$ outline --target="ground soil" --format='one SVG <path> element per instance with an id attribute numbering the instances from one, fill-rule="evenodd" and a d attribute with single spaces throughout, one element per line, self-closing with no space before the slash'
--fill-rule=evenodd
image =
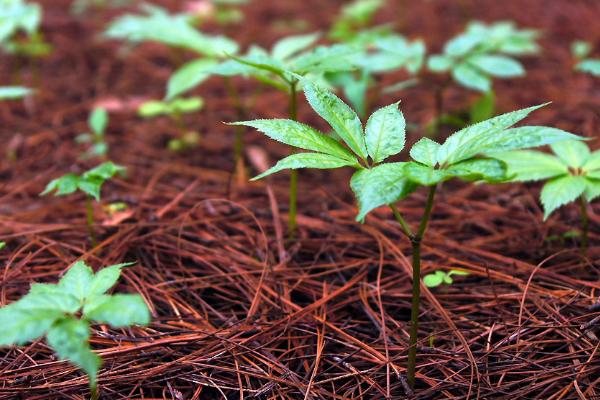
<path id="1" fill-rule="evenodd" d="M 509 399 L 600 399 L 600 363 L 596 303 L 600 286 L 600 206 L 591 208 L 591 245 L 585 256 L 578 251 L 577 239 L 547 240 L 578 228 L 578 209 L 569 205 L 543 224 L 537 185 L 469 186 L 450 182 L 442 188 L 423 250 L 424 274 L 442 268 L 460 268 L 470 272 L 450 286 L 423 291 L 417 385 L 415 393 L 406 392 L 405 370 L 410 300 L 410 246 L 386 209 L 375 211 L 363 226 L 353 221 L 357 210 L 348 187 L 349 171 L 301 172 L 298 241 L 283 240 L 287 206 L 285 173 L 267 182 L 239 185 L 231 173 L 233 129 L 221 123 L 237 117 L 220 79 L 212 79 L 196 91 L 207 100 L 205 110 L 186 119 L 188 126 L 204 134 L 200 148 L 184 154 L 169 153 L 164 146 L 177 132 L 169 119 L 139 120 L 131 105 L 143 99 L 162 96 L 166 80 L 182 57 L 159 45 L 149 44 L 127 51 L 97 35 L 117 11 L 96 12 L 75 20 L 68 12 L 68 0 L 45 0 L 44 33 L 56 49 L 50 57 L 32 62 L 2 55 L 0 83 L 19 81 L 39 90 L 30 100 L 0 104 L 0 148 L 15 155 L 0 161 L 0 239 L 8 243 L 1 253 L 0 303 L 5 304 L 25 293 L 32 281 L 56 281 L 69 264 L 83 256 L 96 268 L 118 262 L 136 260 L 139 264 L 126 270 L 117 290 L 142 293 L 154 315 L 150 327 L 119 330 L 96 326 L 91 342 L 105 360 L 99 379 L 103 399 Z M 396 0 L 378 15 L 378 22 L 390 22 L 410 38 L 422 37 L 433 51 L 471 19 L 517 21 L 519 25 L 542 29 L 543 55 L 524 60 L 529 77 L 496 83 L 499 113 L 552 100 L 553 104 L 531 116 L 529 123 L 555 126 L 593 138 L 591 146 L 598 147 L 600 79 L 573 72 L 568 46 L 573 39 L 587 39 L 600 48 L 600 3 L 593 0 L 412 0 Z M 132 214 L 118 223 L 96 208 L 101 242 L 93 252 L 88 243 L 82 196 L 40 198 L 38 194 L 49 180 L 68 171 L 81 171 L 93 164 L 77 158 L 82 150 L 72 139 L 86 129 L 87 112 L 98 103 L 115 105 L 108 133 L 111 159 L 128 167 L 128 176 L 105 186 L 102 202 L 125 201 Z M 56 359 L 42 340 L 27 346 L 0 351 L 0 399 L 88 399 L 87 379 L 76 369 Z M 245 10 L 247 24 L 228 27 L 224 32 L 246 45 L 255 42 L 269 47 L 278 37 L 296 32 L 297 21 L 305 21 L 305 31 L 325 30 L 342 1 L 323 0 L 283 1 L 254 0 Z M 391 95 L 371 94 L 378 106 L 402 99 L 401 107 L 410 122 L 422 126 L 434 116 L 433 95 L 421 86 Z M 245 162 L 253 175 L 262 155 L 272 162 L 287 150 L 250 131 L 244 139 L 251 148 Z M 249 105 L 248 117 L 285 117 L 286 102 L 282 95 L 267 89 Z M 419 191 L 398 206 L 412 224 L 417 222 L 425 197 Z M 451 88 L 445 98 L 446 108 L 458 111 L 474 99 L 473 93 Z M 300 120 L 322 127 L 323 123 L 301 101 Z M 252 81 L 234 81 L 247 100 L 257 87 Z M 403 72 L 381 78 L 379 87 L 405 79 Z M 409 139 L 412 143 L 424 133 L 418 128 Z M 161 2 L 175 10 L 182 2 Z"/>

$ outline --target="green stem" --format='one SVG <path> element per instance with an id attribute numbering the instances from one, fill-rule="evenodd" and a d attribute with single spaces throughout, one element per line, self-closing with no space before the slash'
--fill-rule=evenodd
<path id="1" fill-rule="evenodd" d="M 88 229 L 88 233 L 89 237 L 92 247 L 96 247 L 97 244 L 94 229 L 95 222 L 94 215 L 93 204 L 93 200 L 91 196 L 86 196 L 86 218 Z"/>
<path id="2" fill-rule="evenodd" d="M 296 235 L 297 219 L 297 193 L 298 171 L 294 169 L 290 170 L 289 193 L 289 198 L 288 231 L 290 239 L 294 239 Z M 290 83 L 289 113 L 289 115 L 292 120 L 297 121 L 297 82 L 294 81 Z"/>
<path id="3" fill-rule="evenodd" d="M 416 362 L 418 335 L 418 321 L 420 306 L 421 261 L 421 243 L 424 236 L 430 219 L 437 186 L 434 185 L 430 188 L 425 208 L 417 233 L 414 235 L 410 228 L 395 206 L 391 205 L 392 210 L 396 219 L 400 224 L 405 235 L 410 239 L 412 247 L 412 292 L 411 323 L 409 333 L 409 344 L 407 373 L 408 383 L 411 388 L 414 388 L 415 382 Z"/>
<path id="4" fill-rule="evenodd" d="M 588 235 L 589 237 L 589 219 L 587 207 L 587 202 L 583 195 L 580 198 L 581 219 L 582 231 L 581 249 L 583 253 L 587 250 L 589 242 Z"/>
<path id="5" fill-rule="evenodd" d="M 99 395 L 99 391 L 96 385 L 90 387 L 91 395 L 90 399 L 93 400 L 99 400 L 100 396 Z"/>

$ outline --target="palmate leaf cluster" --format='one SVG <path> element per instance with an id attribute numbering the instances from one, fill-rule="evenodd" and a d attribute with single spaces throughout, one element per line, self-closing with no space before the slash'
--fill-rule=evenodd
<path id="1" fill-rule="evenodd" d="M 468 24 L 466 30 L 446 43 L 443 54 L 431 56 L 428 61 L 428 68 L 433 72 L 450 72 L 454 80 L 464 87 L 483 92 L 491 91 L 492 77 L 503 78 L 517 77 L 525 75 L 525 70 L 521 63 L 512 57 L 538 53 L 539 49 L 536 40 L 539 35 L 537 31 L 529 29 L 520 30 L 515 27 L 514 23 L 507 21 L 487 25 L 481 22 L 476 21 Z"/>
<path id="2" fill-rule="evenodd" d="M 591 58 L 589 57 L 593 49 L 591 43 L 584 41 L 574 41 L 571 46 L 571 51 L 577 62 L 575 69 L 582 72 L 588 73 L 595 76 L 600 76 L 600 58 Z"/>
<path id="3" fill-rule="evenodd" d="M 591 152 L 589 148 L 585 143 L 578 141 L 568 141 L 551 144 L 554 155 L 536 151 L 517 151 L 495 154 L 491 155 L 502 160 L 507 164 L 509 173 L 514 181 L 533 181 L 548 180 L 541 191 L 541 201 L 544 208 L 544 219 L 546 219 L 558 208 L 582 197 L 589 203 L 600 196 L 600 151 Z"/>
<path id="4" fill-rule="evenodd" d="M 141 296 L 136 294 L 120 294 L 110 295 L 106 292 L 115 285 L 120 276 L 122 268 L 130 264 L 118 264 L 107 267 L 94 274 L 91 268 L 82 261 L 75 262 L 57 284 L 33 284 L 28 294 L 16 301 L 0 309 L 0 346 L 22 345 L 45 336 L 48 344 L 61 359 L 66 359 L 84 370 L 89 377 L 90 387 L 95 387 L 97 373 L 101 364 L 101 358 L 92 351 L 89 344 L 90 324 L 107 324 L 115 328 L 127 327 L 135 324 L 144 325 L 150 323 L 150 313 L 147 306 Z"/>
<path id="5" fill-rule="evenodd" d="M 453 134 L 443 144 L 423 137 L 410 150 L 411 162 L 383 162 L 389 158 L 401 152 L 405 145 L 405 120 L 396 103 L 373 112 L 364 127 L 356 113 L 337 96 L 320 86 L 305 79 L 304 91 L 309 104 L 332 128 L 344 144 L 306 125 L 290 120 L 280 119 L 245 121 L 236 124 L 254 127 L 271 138 L 294 147 L 310 151 L 291 155 L 281 160 L 273 167 L 254 179 L 259 179 L 284 169 L 312 168 L 327 169 L 348 166 L 357 169 L 349 183 L 358 201 L 359 209 L 357 220 L 362 221 L 370 211 L 380 206 L 392 204 L 406 197 L 420 186 L 431 186 L 453 178 L 469 181 L 501 182 L 507 180 L 506 164 L 497 158 L 482 156 L 486 153 L 530 148 L 567 140 L 575 140 L 580 137 L 558 129 L 540 126 L 512 127 L 542 105 L 510 112 L 465 128 Z"/>
<path id="6" fill-rule="evenodd" d="M 71 173 L 55 179 L 49 183 L 41 194 L 44 195 L 54 192 L 55 196 L 61 196 L 71 194 L 79 190 L 98 201 L 100 200 L 100 196 L 102 185 L 109 179 L 118 174 L 125 174 L 126 168 L 115 164 L 109 161 L 99 165 L 96 167 L 79 175 Z"/>
<path id="7" fill-rule="evenodd" d="M 224 76 L 234 76 L 239 75 L 254 78 L 264 83 L 283 91 L 288 91 L 291 84 L 298 82 L 298 76 L 312 75 L 314 79 L 321 79 L 324 73 L 345 71 L 357 69 L 352 60 L 358 50 L 356 46 L 340 44 L 329 46 L 315 46 L 320 37 L 320 33 L 314 33 L 303 35 L 290 36 L 277 41 L 270 51 L 257 46 L 252 46 L 244 56 L 235 57 L 216 66 L 212 71 L 216 74 Z"/>

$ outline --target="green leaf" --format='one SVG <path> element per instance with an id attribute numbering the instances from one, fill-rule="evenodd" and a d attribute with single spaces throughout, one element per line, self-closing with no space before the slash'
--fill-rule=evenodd
<path id="1" fill-rule="evenodd" d="M 349 71 L 357 69 L 352 61 L 358 50 L 356 46 L 341 44 L 329 46 L 319 46 L 312 50 L 301 54 L 297 57 L 290 61 L 292 65 L 293 72 L 301 75 L 332 72 Z"/>
<path id="2" fill-rule="evenodd" d="M 214 59 L 199 59 L 189 62 L 177 70 L 169 79 L 167 85 L 167 89 L 166 100 L 172 100 L 177 97 L 200 84 L 210 77 L 212 73 L 212 69 L 218 64 Z"/>
<path id="3" fill-rule="evenodd" d="M 310 34 L 291 36 L 284 38 L 275 43 L 272 50 L 272 56 L 276 59 L 282 61 L 306 49 L 316 43 L 320 36 L 320 33 L 312 33 Z"/>
<path id="4" fill-rule="evenodd" d="M 444 271 L 435 271 L 435 273 L 425 275 L 423 278 L 423 282 L 427 287 L 432 288 L 440 286 L 443 282 L 446 275 Z"/>
<path id="5" fill-rule="evenodd" d="M 97 201 L 100 201 L 101 188 L 104 181 L 102 178 L 94 177 L 90 177 L 86 180 L 80 180 L 78 185 L 78 189 L 85 193 L 89 196 L 93 198 Z"/>
<path id="6" fill-rule="evenodd" d="M 544 221 L 548 218 L 553 211 L 562 206 L 576 200 L 578 198 L 583 194 L 586 189 L 586 179 L 580 176 L 571 176 L 569 175 L 552 179 L 545 184 L 541 192 L 541 201 L 544 207 Z"/>
<path id="7" fill-rule="evenodd" d="M 544 104 L 507 113 L 462 129 L 449 137 L 439 150 L 438 159 L 439 164 L 451 164 L 472 157 L 485 151 L 492 152 L 498 152 L 506 150 L 513 150 L 521 148 L 538 146 L 577 137 L 562 131 L 554 132 L 552 128 L 526 127 L 526 129 L 507 131 L 507 129 L 526 117 L 531 112 L 545 105 Z M 543 140 L 543 134 L 552 133 L 552 140 Z M 533 136 L 536 140 L 523 140 L 523 146 L 516 146 L 520 139 L 529 139 Z M 503 142 L 515 146 L 502 146 Z M 493 147 L 497 145 L 501 147 Z"/>
<path id="8" fill-rule="evenodd" d="M 479 100 L 471 107 L 469 111 L 471 123 L 478 123 L 488 119 L 494 117 L 495 109 L 495 101 L 496 103 L 495 95 L 493 91 L 489 91 L 481 96 Z"/>
<path id="9" fill-rule="evenodd" d="M 304 91 L 307 99 L 312 108 L 324 119 L 326 120 L 344 142 L 360 157 L 364 160 L 367 158 L 367 150 L 365 140 L 363 134 L 362 124 L 356 113 L 345 103 L 331 92 L 306 80 L 304 83 Z"/>
<path id="10" fill-rule="evenodd" d="M 444 48 L 444 52 L 448 55 L 455 57 L 460 57 L 465 55 L 475 48 L 475 47 L 486 38 L 476 35 L 461 34 L 447 42 Z"/>
<path id="11" fill-rule="evenodd" d="M 59 321 L 48 330 L 47 339 L 48 343 L 55 351 L 61 359 L 67 360 L 83 369 L 89 377 L 91 387 L 95 387 L 97 374 L 101 364 L 101 360 L 99 356 L 92 352 L 88 342 L 89 338 L 89 328 L 88 323 L 82 320 L 71 318 L 64 318 Z"/>
<path id="12" fill-rule="evenodd" d="M 497 183 L 506 181 L 508 177 L 507 174 L 507 166 L 503 161 L 487 158 L 482 158 L 480 159 L 470 159 L 453 165 L 446 171 L 454 177 L 469 181 L 484 181 L 490 183 Z"/>
<path id="13" fill-rule="evenodd" d="M 93 168 L 86 172 L 82 176 L 84 180 L 92 178 L 100 178 L 104 180 L 112 178 L 116 175 L 125 173 L 126 169 L 125 167 L 117 165 L 110 161 L 101 164 Z"/>
<path id="14" fill-rule="evenodd" d="M 452 75 L 456 81 L 466 88 L 472 89 L 484 92 L 491 90 L 491 79 L 466 62 L 463 62 L 452 69 Z"/>
<path id="15" fill-rule="evenodd" d="M 355 159 L 351 152 L 346 149 L 337 141 L 323 134 L 304 124 L 295 121 L 282 119 L 261 120 L 247 121 L 232 123 L 232 125 L 242 125 L 252 127 L 263 133 L 272 139 L 289 145 L 295 147 L 327 154 L 349 160 Z"/>
<path id="16" fill-rule="evenodd" d="M 110 296 L 106 295 L 98 296 L 92 299 L 84 306 L 83 313 L 85 317 L 99 323 L 104 323 L 108 324 L 114 328 L 126 327 L 134 324 L 141 325 L 147 325 L 150 321 L 150 312 L 146 304 L 141 296 L 136 294 L 117 294 Z"/>
<path id="17" fill-rule="evenodd" d="M 103 136 L 108 123 L 108 113 L 104 108 L 98 107 L 94 108 L 89 117 L 88 123 L 94 133 L 99 136 Z"/>
<path id="18" fill-rule="evenodd" d="M 168 104 L 161 101 L 152 100 L 142 103 L 138 109 L 138 115 L 145 118 L 158 116 L 159 115 L 168 114 L 169 110 Z"/>
<path id="19" fill-rule="evenodd" d="M 522 150 L 520 151 L 514 151 L 490 154 L 492 157 L 503 161 L 508 165 L 507 175 L 514 181 L 537 181 L 564 175 L 568 173 L 568 168 L 563 162 L 553 155 L 535 151 Z"/>
<path id="20" fill-rule="evenodd" d="M 483 54 L 477 55 L 468 58 L 468 62 L 485 73 L 494 76 L 504 78 L 517 77 L 525 75 L 525 70 L 519 62 L 509 57 L 500 55 L 494 55 Z"/>
<path id="21" fill-rule="evenodd" d="M 587 160 L 583 166 L 584 171 L 589 171 L 593 170 L 600 169 L 600 150 L 598 150 L 592 153 L 591 153 Z"/>
<path id="22" fill-rule="evenodd" d="M 22 87 L 14 86 L 9 86 L 7 87 L 0 87 L 0 100 L 11 99 L 16 99 L 24 97 L 28 95 L 32 92 L 30 89 Z"/>
<path id="23" fill-rule="evenodd" d="M 436 169 L 419 163 L 410 162 L 405 164 L 403 171 L 405 177 L 411 181 L 424 186 L 431 186 L 452 178 L 452 174 L 445 170 Z"/>
<path id="24" fill-rule="evenodd" d="M 121 263 L 104 268 L 97 272 L 94 276 L 90 284 L 88 291 L 88 296 L 91 297 L 103 294 L 116 284 L 120 276 L 123 267 L 135 264 L 136 263 Z"/>
<path id="25" fill-rule="evenodd" d="M 82 304 L 84 303 L 93 280 L 94 276 L 93 270 L 81 260 L 79 260 L 72 265 L 59 282 L 59 286 L 67 293 L 72 295 Z"/>
<path id="26" fill-rule="evenodd" d="M 433 72 L 439 73 L 441 72 L 445 72 L 451 69 L 455 63 L 454 59 L 450 57 L 443 55 L 431 55 L 428 60 L 428 69 Z"/>
<path id="27" fill-rule="evenodd" d="M 595 76 L 600 76 L 600 59 L 589 59 L 581 62 L 576 66 L 576 70 L 594 75 Z"/>
<path id="28" fill-rule="evenodd" d="M 590 202 L 594 200 L 599 197 L 600 197 L 600 179 L 586 179 L 586 188 L 584 193 L 586 201 Z"/>
<path id="29" fill-rule="evenodd" d="M 21 299 L 4 307 L 0 308 L 0 342 L 0 346 L 19 345 L 23 345 L 44 335 L 56 320 L 62 316 L 62 311 L 54 306 L 56 302 L 52 301 L 54 296 L 42 293 L 40 294 L 30 294 L 25 296 Z"/>
<path id="30" fill-rule="evenodd" d="M 375 163 L 380 163 L 389 156 L 397 154 L 404 148 L 405 142 L 405 133 L 406 123 L 403 115 L 398 108 L 398 103 L 396 103 L 380 109 L 373 113 L 366 124 L 365 133 L 365 139 L 368 153 Z"/>
<path id="31" fill-rule="evenodd" d="M 574 57 L 578 59 L 582 59 L 586 58 L 590 54 L 592 50 L 592 46 L 589 42 L 581 40 L 577 40 L 571 43 L 571 52 Z"/>
<path id="32" fill-rule="evenodd" d="M 451 269 L 448 273 L 448 275 L 452 276 L 450 275 L 466 276 L 470 275 L 470 273 L 466 271 Z"/>
<path id="33" fill-rule="evenodd" d="M 414 144 L 410 151 L 410 156 L 416 161 L 420 163 L 434 168 L 437 164 L 437 156 L 439 149 L 441 145 L 434 141 L 428 138 L 424 137 Z"/>
<path id="34" fill-rule="evenodd" d="M 370 169 L 363 169 L 356 172 L 352 177 L 350 184 L 352 189 L 355 194 L 358 201 L 359 213 L 356 218 L 357 221 L 363 221 L 365 217 L 369 212 L 378 207 L 384 205 L 388 205 L 400 200 L 407 196 L 416 189 L 416 185 L 406 178 L 404 170 L 406 163 L 385 163 Z"/>
<path id="35" fill-rule="evenodd" d="M 56 284 L 33 283 L 28 294 L 17 302 L 26 308 L 33 309 L 37 308 L 42 309 L 47 309 L 49 308 L 60 311 L 64 313 L 74 313 L 78 311 L 81 306 L 80 302 L 76 297 L 71 294 L 66 292 L 62 287 Z"/>
<path id="36" fill-rule="evenodd" d="M 326 154 L 316 153 L 298 153 L 289 156 L 281 160 L 273 167 L 251 180 L 257 180 L 285 169 L 313 168 L 320 169 L 332 169 L 347 166 L 358 166 L 359 164 L 355 158 L 354 161 Z"/>
<path id="37" fill-rule="evenodd" d="M 551 149 L 558 157 L 561 160 L 568 166 L 575 169 L 579 168 L 585 165 L 591 154 L 588 146 L 584 142 L 572 140 L 574 141 L 564 141 L 551 144 Z"/>
<path id="38" fill-rule="evenodd" d="M 73 174 L 68 174 L 58 178 L 57 178 L 48 183 L 45 189 L 40 195 L 46 195 L 54 191 L 56 196 L 67 195 L 73 193 L 77 190 L 80 179 L 77 175 Z"/>

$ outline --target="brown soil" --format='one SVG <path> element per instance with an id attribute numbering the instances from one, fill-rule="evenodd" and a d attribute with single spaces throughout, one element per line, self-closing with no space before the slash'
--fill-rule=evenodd
<path id="1" fill-rule="evenodd" d="M 597 312 L 590 311 L 600 291 L 600 215 L 591 210 L 591 246 L 583 256 L 572 238 L 563 245 L 545 239 L 578 227 L 577 207 L 566 207 L 543 224 L 536 185 L 474 186 L 444 184 L 424 246 L 424 273 L 448 267 L 466 269 L 472 274 L 446 287 L 423 291 L 417 389 L 409 397 L 404 386 L 410 300 L 410 246 L 385 208 L 373 213 L 363 226 L 353 221 L 356 211 L 346 171 L 302 171 L 299 204 L 299 241 L 287 244 L 278 233 L 286 228 L 286 175 L 240 187 L 231 175 L 233 129 L 219 122 L 237 119 L 220 79 L 212 79 L 197 91 L 208 102 L 205 111 L 187 118 L 188 125 L 204 134 L 200 149 L 184 154 L 169 154 L 164 144 L 177 133 L 169 120 L 140 120 L 130 108 L 110 114 L 110 159 L 128 167 L 128 176 L 104 187 L 103 202 L 127 201 L 133 214 L 118 225 L 101 227 L 101 244 L 92 254 L 87 238 L 82 196 L 38 198 L 47 181 L 67 171 L 80 171 L 92 164 L 80 162 L 73 138 L 86 129 L 87 112 L 98 102 L 160 97 L 177 58 L 164 46 L 147 44 L 125 54 L 117 43 L 99 40 L 97 34 L 116 13 L 111 11 L 76 20 L 68 14 L 68 0 L 45 0 L 44 32 L 56 51 L 44 61 L 22 62 L 2 55 L 0 83 L 17 79 L 39 90 L 31 100 L 0 104 L 2 154 L 10 149 L 17 158 L 0 160 L 0 240 L 8 242 L 1 254 L 0 303 L 7 304 L 26 292 L 31 281 L 55 281 L 70 263 L 84 256 L 95 268 L 134 259 L 139 264 L 126 270 L 117 290 L 142 293 L 155 315 L 150 327 L 115 330 L 97 326 L 91 342 L 106 361 L 98 379 L 104 399 L 476 399 L 600 399 L 600 365 Z M 494 20 L 513 19 L 523 26 L 543 29 L 543 55 L 525 60 L 528 78 L 496 83 L 500 112 L 553 100 L 553 105 L 535 113 L 527 122 L 560 127 L 595 139 L 599 130 L 600 80 L 572 72 L 569 43 L 582 38 L 600 45 L 600 3 L 592 0 L 465 0 L 397 1 L 382 12 L 378 22 L 394 22 L 408 37 L 423 37 L 434 51 L 470 19 Z M 43 341 L 0 352 L 0 399 L 88 399 L 87 380 L 77 369 L 57 360 Z M 267 46 L 294 29 L 274 28 L 276 21 L 306 20 L 309 30 L 325 30 L 342 1 L 325 0 L 280 1 L 255 0 L 245 8 L 247 25 L 226 28 L 224 32 L 247 45 L 254 42 Z M 374 96 L 380 106 L 402 98 L 401 108 L 411 123 L 424 124 L 433 116 L 433 95 L 421 86 L 395 95 Z M 280 94 L 266 89 L 249 110 L 250 117 L 285 117 L 286 101 Z M 287 150 L 249 131 L 245 143 L 260 147 L 273 162 Z M 421 191 L 399 205 L 410 222 L 416 223 L 425 198 Z M 444 101 L 450 109 L 461 109 L 474 98 L 470 92 L 452 88 Z M 323 123 L 302 103 L 299 119 L 323 127 Z M 246 98 L 257 88 L 253 82 L 235 81 Z M 401 73 L 382 78 L 381 86 L 405 78 Z M 411 142 L 423 134 L 412 132 Z"/>

